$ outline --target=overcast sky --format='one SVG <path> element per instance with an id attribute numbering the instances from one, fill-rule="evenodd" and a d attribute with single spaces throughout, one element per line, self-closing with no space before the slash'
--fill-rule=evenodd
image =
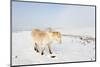
<path id="1" fill-rule="evenodd" d="M 36 3 L 22 2 L 12 2 L 12 31 L 28 30 L 31 30 L 33 28 L 40 28 L 55 27 L 55 28 L 58 27 L 64 29 L 75 30 L 80 29 L 84 30 L 82 29 L 89 31 L 91 30 L 92 32 L 92 28 L 94 31 L 95 23 L 95 7 L 87 6 L 70 5 L 52 4 L 40 3 Z"/>

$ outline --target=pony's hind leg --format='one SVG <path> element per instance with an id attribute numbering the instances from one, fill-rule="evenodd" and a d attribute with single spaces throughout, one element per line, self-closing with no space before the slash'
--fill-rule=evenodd
<path id="1" fill-rule="evenodd" d="M 37 43 L 35 43 L 34 50 L 37 52 L 39 52 L 38 48 Z"/>
<path id="2" fill-rule="evenodd" d="M 42 55 L 44 55 L 44 51 L 45 49 L 43 47 L 41 54 Z"/>

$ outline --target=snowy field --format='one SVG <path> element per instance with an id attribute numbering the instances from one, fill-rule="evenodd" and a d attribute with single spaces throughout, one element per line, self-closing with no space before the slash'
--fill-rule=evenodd
<path id="1" fill-rule="evenodd" d="M 62 35 L 62 44 L 54 43 L 52 45 L 52 49 L 53 53 L 52 55 L 56 56 L 55 58 L 51 58 L 51 55 L 49 54 L 47 49 L 45 50 L 45 54 L 43 56 L 38 53 L 35 52 L 33 46 L 32 38 L 31 35 L 31 31 L 23 31 L 21 32 L 12 32 L 12 65 L 20 65 L 35 64 L 53 63 L 66 62 L 84 61 L 94 61 L 95 59 L 95 40 L 92 38 L 83 37 L 79 36 L 78 38 L 78 36 L 66 35 Z"/>

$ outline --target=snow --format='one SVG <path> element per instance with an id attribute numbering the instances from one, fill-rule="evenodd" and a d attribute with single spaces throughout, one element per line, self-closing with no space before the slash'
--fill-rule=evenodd
<path id="1" fill-rule="evenodd" d="M 83 61 L 94 61 L 95 59 L 95 41 L 92 41 L 92 40 L 88 43 L 83 40 L 79 39 L 81 38 L 76 37 L 66 36 L 62 36 L 62 44 L 54 43 L 52 45 L 52 49 L 53 53 L 52 56 L 56 56 L 55 58 L 51 58 L 51 55 L 49 53 L 47 48 L 46 47 L 45 53 L 44 55 L 40 55 L 40 54 L 35 52 L 33 47 L 34 47 L 32 40 L 31 33 L 31 31 L 22 31 L 18 32 L 12 32 L 12 65 L 22 65 L 33 64 L 37 64 L 52 63 L 67 62 Z"/>

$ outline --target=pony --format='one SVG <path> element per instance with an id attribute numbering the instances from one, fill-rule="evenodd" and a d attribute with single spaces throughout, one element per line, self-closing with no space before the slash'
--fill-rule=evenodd
<path id="1" fill-rule="evenodd" d="M 50 55 L 51 54 L 53 53 L 51 50 L 51 45 L 53 42 L 54 41 L 58 42 L 60 45 L 62 41 L 61 38 L 61 33 L 56 31 L 52 32 L 53 31 L 45 31 L 38 29 L 32 29 L 32 37 L 34 44 L 34 50 L 39 53 L 41 53 L 42 56 L 44 53 L 44 51 L 47 45 Z"/>

